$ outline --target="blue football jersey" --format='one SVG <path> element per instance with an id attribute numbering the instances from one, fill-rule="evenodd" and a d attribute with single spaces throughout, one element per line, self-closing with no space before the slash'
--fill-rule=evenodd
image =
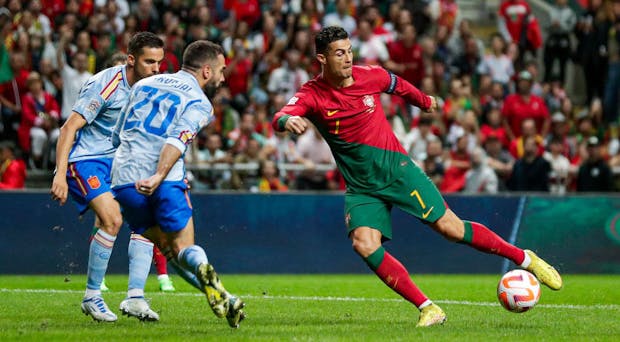
<path id="1" fill-rule="evenodd" d="M 69 155 L 69 162 L 74 162 L 82 160 L 97 158 L 112 158 L 115 150 L 111 140 L 112 133 L 121 111 L 126 104 L 129 96 L 130 90 L 126 75 L 126 67 L 122 65 L 106 69 L 92 76 L 82 88 L 78 98 L 72 109 L 83 116 L 87 123 L 83 128 L 79 130 Z"/>
<path id="2" fill-rule="evenodd" d="M 152 176 L 156 170 L 161 150 L 165 144 L 170 144 L 177 148 L 184 153 L 196 134 L 213 119 L 213 108 L 194 76 L 184 70 L 173 74 L 165 74 L 153 76 L 136 83 L 133 87 L 127 107 L 123 110 L 113 134 L 114 144 L 118 146 L 114 159 L 112 170 L 112 185 L 116 186 L 129 184 Z M 184 180 L 185 175 L 184 160 L 180 158 L 172 168 L 165 180 L 170 181 Z"/>

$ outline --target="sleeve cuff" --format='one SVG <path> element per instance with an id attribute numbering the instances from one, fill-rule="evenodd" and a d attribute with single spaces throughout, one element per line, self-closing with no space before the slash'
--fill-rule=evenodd
<path id="1" fill-rule="evenodd" d="M 186 149 L 186 145 L 178 139 L 176 138 L 167 138 L 166 140 L 166 144 L 169 144 L 173 146 L 179 150 L 182 154 L 185 153 Z"/>
<path id="2" fill-rule="evenodd" d="M 291 116 L 291 115 L 286 114 L 282 116 L 277 120 L 278 124 L 278 127 L 279 131 L 283 131 L 285 130 L 285 126 L 286 122 Z"/>

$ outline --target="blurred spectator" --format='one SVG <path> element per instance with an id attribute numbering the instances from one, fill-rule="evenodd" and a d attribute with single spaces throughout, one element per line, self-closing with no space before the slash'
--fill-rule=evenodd
<path id="1" fill-rule="evenodd" d="M 83 52 L 87 57 L 87 71 L 93 75 L 97 70 L 97 57 L 95 51 L 91 47 L 91 37 L 89 32 L 84 30 L 85 31 L 81 31 L 77 34 L 76 41 L 77 52 Z M 100 62 L 101 65 L 104 64 Z"/>
<path id="2" fill-rule="evenodd" d="M 530 137 L 534 138 L 538 146 L 538 154 L 541 155 L 544 151 L 544 140 L 542 135 L 538 133 L 534 120 L 530 118 L 527 118 L 522 121 L 521 128 L 521 135 L 516 138 L 511 140 L 509 147 L 509 151 L 514 158 L 518 159 L 523 157 L 525 153 L 525 141 Z"/>
<path id="3" fill-rule="evenodd" d="M 410 130 L 404 138 L 403 142 L 403 146 L 413 160 L 420 162 L 424 159 L 427 153 L 427 144 L 431 141 L 440 139 L 431 131 L 432 118 L 427 117 L 423 117 L 418 121 L 418 125 Z"/>
<path id="4" fill-rule="evenodd" d="M 465 42 L 465 48 L 463 52 L 455 56 L 452 62 L 453 73 L 460 77 L 466 76 L 471 78 L 477 81 L 478 77 L 478 68 L 481 62 L 481 57 L 478 45 L 476 39 L 473 37 L 468 37 Z"/>
<path id="5" fill-rule="evenodd" d="M 612 6 L 613 10 L 614 22 L 608 33 L 607 49 L 608 57 L 608 67 L 603 101 L 605 122 L 618 127 L 618 119 L 620 116 L 620 107 L 619 103 L 620 99 L 620 1 L 613 1 Z"/>
<path id="6" fill-rule="evenodd" d="M 214 42 L 221 43 L 222 37 L 222 31 L 214 24 L 209 7 L 205 4 L 200 4 L 195 9 L 194 14 L 190 17 L 187 24 L 186 41 L 205 40 L 210 40 Z"/>
<path id="7" fill-rule="evenodd" d="M 483 145 L 487 156 L 486 161 L 489 167 L 493 169 L 498 177 L 498 190 L 503 191 L 507 190 L 506 181 L 510 178 L 514 163 L 514 159 L 506 149 L 502 147 L 502 143 L 498 136 L 491 134 L 484 138 Z"/>
<path id="8" fill-rule="evenodd" d="M 507 183 L 508 188 L 513 191 L 530 191 L 549 192 L 549 175 L 551 171 L 551 167 L 548 161 L 541 156 L 539 152 L 539 145 L 534 136 L 527 136 L 523 142 L 524 148 L 523 157 L 517 160 L 513 167 L 512 173 Z"/>
<path id="9" fill-rule="evenodd" d="M 18 124 L 22 110 L 21 98 L 27 91 L 26 80 L 29 73 L 25 66 L 25 56 L 21 53 L 14 52 L 9 55 L 10 61 L 10 73 L 4 77 L 12 77 L 7 81 L 0 84 L 0 105 L 2 116 L 2 124 L 3 126 L 2 139 L 16 141 Z"/>
<path id="10" fill-rule="evenodd" d="M 570 35 L 572 33 L 576 23 L 576 15 L 573 10 L 569 7 L 567 0 L 555 0 L 555 4 L 552 6 L 549 14 L 550 18 L 550 26 L 547 30 L 547 37 L 544 49 L 544 62 L 545 74 L 544 81 L 549 82 L 553 80 L 559 80 L 563 85 L 565 81 L 566 65 L 572 54 Z M 558 73 L 555 72 L 555 63 L 558 62 Z"/>
<path id="11" fill-rule="evenodd" d="M 231 99 L 228 87 L 224 86 L 218 89 L 213 99 L 214 117 L 214 122 L 210 125 L 214 127 L 214 131 L 227 139 L 225 146 L 228 146 L 228 142 L 229 134 L 239 126 L 240 118 L 239 114 L 230 104 Z"/>
<path id="12" fill-rule="evenodd" d="M 481 147 L 476 147 L 471 155 L 471 168 L 466 172 L 465 177 L 466 181 L 464 189 L 464 193 L 475 193 L 494 194 L 498 192 L 498 178 L 494 170 L 486 163 L 486 155 L 484 151 Z"/>
<path id="13" fill-rule="evenodd" d="M 95 51 L 96 64 L 96 68 L 97 72 L 103 70 L 105 65 L 113 53 L 111 48 L 112 44 L 112 38 L 108 32 L 104 32 L 97 34 L 97 40 L 96 38 L 97 43 Z"/>
<path id="14" fill-rule="evenodd" d="M 531 93 L 533 78 L 530 72 L 526 71 L 519 72 L 517 83 L 517 92 L 506 97 L 502 110 L 504 120 L 507 133 L 510 139 L 514 139 L 522 135 L 521 129 L 522 123 L 525 119 L 530 118 L 535 120 L 537 132 L 544 136 L 548 133 L 550 125 L 550 116 L 543 99 Z"/>
<path id="15" fill-rule="evenodd" d="M 508 43 L 518 47 L 517 56 L 515 63 L 518 70 L 522 68 L 526 59 L 526 53 L 532 54 L 535 59 L 536 53 L 542 43 L 542 37 L 537 19 L 533 15 L 527 1 L 523 0 L 503 0 L 499 8 L 498 21 L 498 29 Z"/>
<path id="16" fill-rule="evenodd" d="M 231 155 L 222 150 L 222 141 L 220 136 L 215 133 L 207 133 L 206 130 L 201 131 L 198 141 L 205 138 L 202 137 L 206 134 L 205 145 L 201 147 L 197 141 L 192 147 L 192 152 L 195 152 L 195 159 L 191 160 L 198 166 L 211 166 L 217 163 L 232 163 L 233 160 Z M 192 185 L 195 189 L 221 189 L 225 187 L 225 183 L 230 182 L 231 176 L 231 171 L 202 170 L 192 172 L 195 180 Z"/>
<path id="17" fill-rule="evenodd" d="M 555 80 L 546 84 L 545 94 L 544 99 L 548 109 L 550 112 L 554 112 L 559 111 L 562 106 L 564 99 L 568 98 L 566 92 L 563 87 L 560 81 Z"/>
<path id="18" fill-rule="evenodd" d="M 61 106 L 61 119 L 66 120 L 71 113 L 73 105 L 76 101 L 83 84 L 93 75 L 87 71 L 88 61 L 86 54 L 82 52 L 77 52 L 72 59 L 73 67 L 65 63 L 65 51 L 69 43 L 73 38 L 72 32 L 66 28 L 60 30 L 60 40 L 57 49 L 57 63 L 62 78 L 63 88 L 63 100 Z"/>
<path id="19" fill-rule="evenodd" d="M 335 0 L 335 12 L 330 13 L 326 14 L 323 18 L 323 27 L 332 26 L 338 26 L 342 27 L 347 31 L 349 35 L 353 34 L 356 30 L 357 25 L 355 18 L 352 17 L 349 12 L 350 6 L 350 0 Z"/>
<path id="20" fill-rule="evenodd" d="M 575 61 L 581 65 L 585 77 L 586 103 L 589 104 L 595 98 L 602 98 L 604 89 L 607 66 L 607 35 L 613 18 L 607 13 L 603 4 L 603 0 L 589 0 L 587 9 L 579 18 L 575 27 L 575 31 L 578 42 L 575 54 Z"/>
<path id="21" fill-rule="evenodd" d="M 227 54 L 227 68 L 223 71 L 232 97 L 233 103 L 241 101 L 245 105 L 239 105 L 236 109 L 241 111 L 248 101 L 247 94 L 249 90 L 249 83 L 253 65 L 251 41 L 247 37 L 248 32 L 246 24 L 242 22 L 238 25 L 237 30 L 235 35 L 224 39 L 223 45 Z"/>
<path id="22" fill-rule="evenodd" d="M 564 156 L 569 157 L 575 154 L 577 149 L 575 140 L 573 136 L 568 136 L 569 125 L 565 115 L 564 116 L 561 112 L 557 112 L 552 115 L 552 121 L 550 133 L 545 137 L 544 146 L 550 146 L 551 141 L 556 140 L 561 141 L 562 147 L 561 152 Z"/>
<path id="23" fill-rule="evenodd" d="M 469 19 L 463 18 L 458 25 L 458 30 L 452 32 L 451 36 L 448 41 L 447 45 L 451 55 L 455 56 L 465 50 L 466 41 L 472 38 L 474 39 L 478 48 L 478 53 L 480 56 L 484 55 L 484 44 L 481 39 L 478 38 L 473 31 L 472 28 L 473 23 Z"/>
<path id="24" fill-rule="evenodd" d="M 422 167 L 426 175 L 432 180 L 436 187 L 440 188 L 439 187 L 443 180 L 445 172 L 444 161 L 444 154 L 442 142 L 439 140 L 432 140 L 428 142 L 427 147 L 426 155 L 422 159 L 421 167 Z"/>
<path id="25" fill-rule="evenodd" d="M 325 172 L 317 171 L 315 165 L 318 164 L 333 164 L 334 160 L 328 145 L 314 126 L 310 125 L 309 129 L 297 138 L 297 150 L 306 169 L 297 176 L 297 190 L 323 190 L 327 189 L 327 181 L 325 176 Z"/>
<path id="26" fill-rule="evenodd" d="M 357 35 L 350 40 L 357 59 L 355 62 L 356 64 L 381 65 L 389 60 L 390 56 L 387 48 L 383 40 L 374 33 L 372 23 L 368 20 L 359 20 Z"/>
<path id="27" fill-rule="evenodd" d="M 279 176 L 279 171 L 274 161 L 268 160 L 261 160 L 259 164 L 259 173 L 260 179 L 258 185 L 258 192 L 279 192 L 288 191 L 288 187 L 283 183 Z"/>
<path id="28" fill-rule="evenodd" d="M 138 25 L 137 27 L 138 31 L 158 32 L 160 25 L 160 21 L 159 14 L 153 4 L 153 0 L 139 0 L 133 3 L 133 8 L 130 12 L 135 14 L 138 20 Z"/>
<path id="29" fill-rule="evenodd" d="M 31 0 L 28 8 L 32 15 L 34 20 L 34 27 L 39 30 L 44 40 L 47 40 L 51 39 L 52 28 L 52 24 L 48 16 L 42 12 L 42 0 Z"/>
<path id="30" fill-rule="evenodd" d="M 224 0 L 224 8 L 230 11 L 232 15 L 236 22 L 244 22 L 251 28 L 259 20 L 261 15 L 260 8 L 258 0 L 238 0 L 234 1 L 230 0 Z"/>
<path id="31" fill-rule="evenodd" d="M 265 144 L 266 138 L 255 131 L 256 123 L 254 114 L 250 112 L 246 112 L 241 116 L 241 120 L 238 127 L 229 132 L 228 137 L 228 144 L 233 155 L 241 153 L 247 149 L 249 141 L 253 140 L 259 143 L 259 148 Z"/>
<path id="32" fill-rule="evenodd" d="M 550 192 L 554 194 L 563 195 L 566 193 L 569 180 L 570 162 L 567 157 L 563 154 L 564 150 L 564 141 L 559 137 L 554 137 L 549 144 L 549 151 L 544 152 L 543 157 L 551 164 L 551 171 L 549 175 L 550 188 Z"/>
<path id="33" fill-rule="evenodd" d="M 24 161 L 21 159 L 16 158 L 16 145 L 11 141 L 0 142 L 0 190 L 17 189 L 25 188 L 24 187 L 26 176 L 26 167 Z"/>
<path id="34" fill-rule="evenodd" d="M 485 141 L 488 137 L 492 135 L 496 137 L 501 143 L 504 148 L 508 148 L 509 142 L 507 134 L 505 128 L 502 124 L 502 119 L 500 109 L 492 107 L 488 107 L 483 111 L 485 120 L 484 121 L 480 128 L 480 137 L 482 141 Z"/>
<path id="35" fill-rule="evenodd" d="M 492 81 L 501 85 L 503 89 L 503 93 L 507 93 L 509 84 L 514 72 L 513 64 L 510 58 L 506 53 L 506 44 L 504 39 L 500 34 L 496 33 L 491 36 L 491 53 L 485 55 L 478 68 L 478 72 L 482 74 L 487 74 L 491 77 Z"/>
<path id="36" fill-rule="evenodd" d="M 440 0 L 436 1 L 432 1 L 431 4 L 436 4 L 438 8 L 437 9 L 437 16 L 436 23 L 439 28 L 445 28 L 448 34 L 452 34 L 455 25 L 459 14 L 457 1 L 453 0 Z"/>
<path id="37" fill-rule="evenodd" d="M 47 162 L 55 159 L 53 153 L 57 139 L 60 133 L 59 129 L 60 109 L 58 104 L 52 95 L 43 90 L 43 85 L 39 73 L 35 72 L 31 72 L 27 78 L 27 82 L 29 91 L 23 98 L 23 107 L 20 125 L 18 131 L 19 144 L 23 152 L 29 154 L 29 159 L 32 164 L 31 167 L 38 168 L 48 168 Z"/>
<path id="38" fill-rule="evenodd" d="M 267 85 L 267 90 L 272 98 L 276 95 L 282 95 L 287 101 L 292 98 L 294 94 L 298 91 L 301 86 L 309 80 L 309 75 L 304 69 L 300 67 L 300 52 L 294 49 L 285 51 L 286 62 L 280 67 L 272 71 L 269 77 L 269 81 Z"/>
<path id="39" fill-rule="evenodd" d="M 402 29 L 398 39 L 388 45 L 389 60 L 385 64 L 386 68 L 390 70 L 416 86 L 419 86 L 425 75 L 424 63 L 422 57 L 422 50 L 416 41 L 416 36 L 415 27 L 411 24 L 406 24 Z"/>
<path id="40" fill-rule="evenodd" d="M 465 174 L 471 167 L 471 160 L 470 155 L 467 149 L 469 145 L 469 135 L 463 130 L 457 137 L 456 143 L 450 151 L 449 158 L 445 163 L 445 171 L 444 178 L 439 188 L 442 192 L 447 193 L 458 192 L 464 189 L 465 185 Z"/>
<path id="41" fill-rule="evenodd" d="M 242 164 L 249 164 L 250 167 L 246 169 L 240 169 L 234 168 L 232 172 L 231 183 L 232 188 L 238 190 L 242 190 L 257 191 L 258 189 L 259 180 L 258 167 L 260 162 L 264 159 L 261 153 L 261 144 L 255 139 L 252 138 L 247 141 L 247 145 L 245 149 L 235 156 L 233 161 L 235 165 Z"/>
<path id="42" fill-rule="evenodd" d="M 601 155 L 601 145 L 599 139 L 594 136 L 587 139 L 587 159 L 584 160 L 579 168 L 577 178 L 577 192 L 608 192 L 613 191 L 612 174 L 611 169 L 603 159 Z"/>
<path id="43" fill-rule="evenodd" d="M 465 85 L 462 79 L 455 77 L 450 82 L 450 92 L 446 98 L 442 109 L 444 117 L 443 116 L 444 126 L 449 127 L 464 114 L 466 110 L 472 109 L 473 105 L 470 98 L 468 98 L 468 93 Z"/>

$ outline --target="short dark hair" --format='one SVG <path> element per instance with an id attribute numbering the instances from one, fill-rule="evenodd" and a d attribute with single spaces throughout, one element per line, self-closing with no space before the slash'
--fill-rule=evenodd
<path id="1" fill-rule="evenodd" d="M 128 44 L 128 54 L 138 57 L 143 54 L 143 48 L 147 47 L 152 48 L 163 48 L 164 44 L 163 40 L 153 33 L 144 31 L 146 32 L 139 32 L 132 36 Z"/>
<path id="2" fill-rule="evenodd" d="M 112 55 L 106 62 L 105 67 L 108 68 L 116 65 L 119 63 L 125 64 L 126 63 L 128 58 L 126 54 L 122 52 L 117 52 Z"/>
<path id="3" fill-rule="evenodd" d="M 197 70 L 206 64 L 210 63 L 215 61 L 219 55 L 226 55 L 223 49 L 220 45 L 207 40 L 199 40 L 193 42 L 186 47 L 182 59 L 182 69 Z"/>
<path id="4" fill-rule="evenodd" d="M 329 26 L 324 28 L 319 31 L 315 38 L 315 44 L 316 54 L 323 54 L 327 52 L 328 45 L 332 42 L 349 38 L 348 33 L 342 27 L 336 26 Z"/>

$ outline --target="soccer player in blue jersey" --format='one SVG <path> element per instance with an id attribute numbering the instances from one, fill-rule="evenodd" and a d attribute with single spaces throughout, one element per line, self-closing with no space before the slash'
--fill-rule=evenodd
<path id="1" fill-rule="evenodd" d="M 122 112 L 112 137 L 114 145 L 118 147 L 112 167 L 112 184 L 117 200 L 122 207 L 124 218 L 134 232 L 142 235 L 157 244 L 172 266 L 181 271 L 180 275 L 191 284 L 205 293 L 212 310 L 219 318 L 226 317 L 230 326 L 236 328 L 244 317 L 242 301 L 225 290 L 220 281 L 203 248 L 194 243 L 194 225 L 188 187 L 184 181 L 185 169 L 182 156 L 197 133 L 213 119 L 213 107 L 202 89 L 208 86 L 217 88 L 224 80 L 223 72 L 225 68 L 224 52 L 221 46 L 205 40 L 190 43 L 183 53 L 182 70 L 176 73 L 157 75 L 138 82 L 132 89 L 128 105 Z"/>
<path id="2" fill-rule="evenodd" d="M 118 119 L 121 110 L 127 103 L 131 86 L 139 80 L 157 74 L 164 55 L 162 40 L 154 34 L 147 32 L 139 32 L 129 42 L 127 64 L 106 69 L 91 77 L 82 87 L 78 99 L 72 108 L 72 112 L 63 126 L 57 143 L 56 162 L 57 167 L 50 191 L 53 199 L 59 201 L 62 206 L 70 193 L 81 214 L 90 208 L 95 212 L 95 228 L 98 229 L 90 243 L 87 276 L 87 286 L 81 306 L 82 311 L 97 321 L 115 322 L 118 317 L 109 309 L 102 297 L 100 288 L 115 240 L 122 224 L 120 208 L 111 191 L 111 182 L 110 173 L 113 157 L 116 149 L 111 142 L 112 131 Z M 132 265 L 150 264 L 150 257 L 141 251 L 152 250 L 152 243 L 142 237 L 132 238 L 129 247 L 130 267 L 130 289 L 132 278 Z M 133 307 L 139 309 L 140 314 L 148 316 L 140 319 L 157 320 L 158 316 L 150 308 L 142 296 L 142 301 L 130 301 Z M 136 290 L 139 295 L 144 286 Z"/>

